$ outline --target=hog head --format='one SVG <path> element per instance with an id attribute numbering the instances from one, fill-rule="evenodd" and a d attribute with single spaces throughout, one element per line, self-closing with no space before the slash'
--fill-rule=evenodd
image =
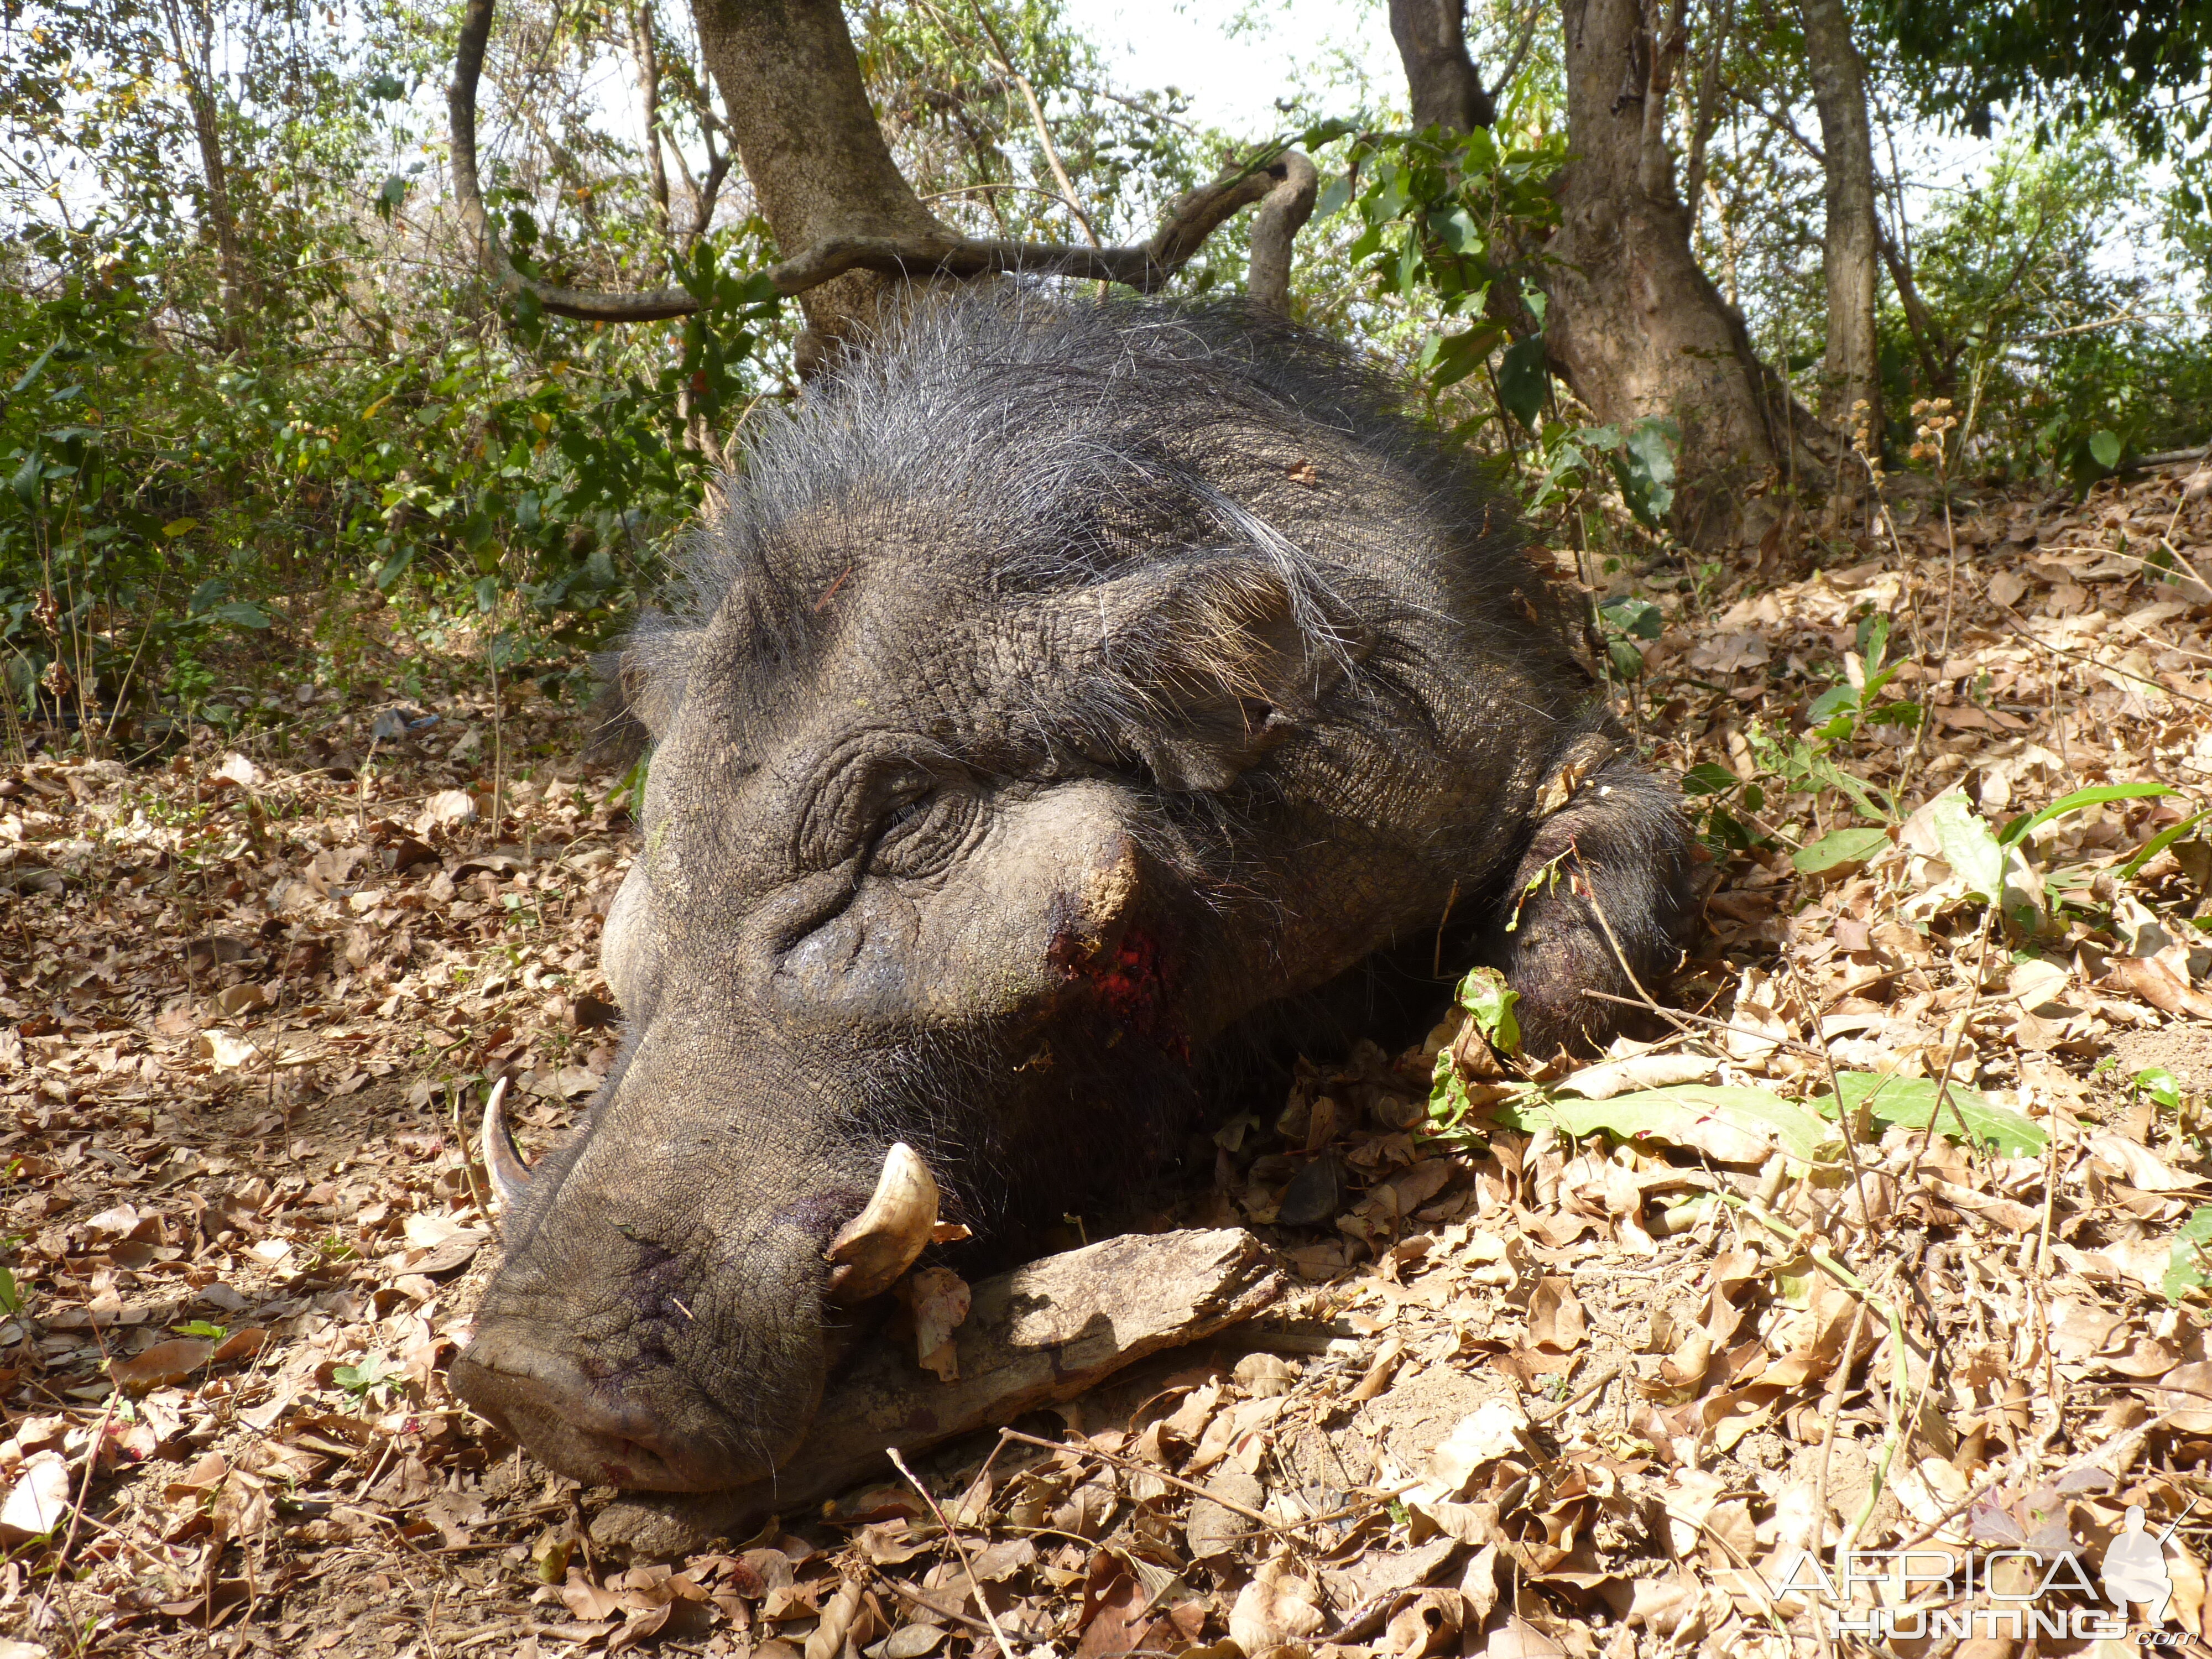
<path id="1" fill-rule="evenodd" d="M 927 309 L 760 434 L 692 544 L 684 591 L 635 630 L 616 669 L 622 700 L 652 744 L 636 860 L 606 919 L 603 965 L 628 1022 L 623 1052 L 579 1129 L 528 1170 L 494 1122 L 487 1150 L 506 1199 L 501 1261 L 453 1384 L 551 1468 L 590 1483 L 671 1491 L 714 1490 L 767 1477 L 800 1443 L 861 1308 L 909 1267 L 942 1212 L 988 1236 L 1022 1194 L 1058 1207 L 1156 1157 L 1200 1100 L 1206 1056 L 1257 1012 L 1352 976 L 1401 936 L 1428 943 L 1457 902 L 1465 938 L 1499 927 L 1504 896 L 1532 848 L 1621 872 L 1615 926 L 1650 974 L 1670 921 L 1664 793 L 1592 752 L 1589 686 L 1559 643 L 1549 590 L 1461 463 L 1407 425 L 1372 379 L 1310 336 L 1236 315 L 981 299 Z M 1584 937 L 1523 898 L 1503 950 L 1607 984 Z"/>

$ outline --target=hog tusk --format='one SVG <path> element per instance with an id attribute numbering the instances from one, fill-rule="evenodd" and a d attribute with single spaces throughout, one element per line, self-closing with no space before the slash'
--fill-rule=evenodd
<path id="1" fill-rule="evenodd" d="M 939 1215 L 939 1189 L 926 1164 L 910 1146 L 900 1141 L 888 1150 L 876 1190 L 865 1208 L 837 1233 L 823 1258 L 833 1265 L 827 1291 L 831 1300 L 842 1304 L 858 1303 L 882 1293 L 903 1274 L 929 1242 Z"/>
<path id="2" fill-rule="evenodd" d="M 486 1104 L 481 1133 L 482 1160 L 502 1209 L 512 1211 L 525 1196 L 531 1177 L 530 1170 L 515 1144 L 504 1119 L 502 1103 L 508 1080 L 502 1077 L 495 1084 Z"/>

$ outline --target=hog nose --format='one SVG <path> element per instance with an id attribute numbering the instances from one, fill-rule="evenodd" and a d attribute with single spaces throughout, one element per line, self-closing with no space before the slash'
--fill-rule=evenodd
<path id="1" fill-rule="evenodd" d="M 672 1424 L 669 1413 L 628 1395 L 611 1382 L 592 1380 L 572 1360 L 544 1351 L 495 1327 L 481 1334 L 451 1364 L 452 1386 L 473 1409 L 516 1438 L 551 1470 L 584 1481 L 630 1489 L 682 1492 L 714 1490 L 766 1477 L 779 1460 L 747 1449 L 720 1409 L 694 1393 L 682 1402 L 684 1425 Z"/>

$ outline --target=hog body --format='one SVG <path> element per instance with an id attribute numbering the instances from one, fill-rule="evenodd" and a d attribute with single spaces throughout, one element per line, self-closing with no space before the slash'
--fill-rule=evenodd
<path id="1" fill-rule="evenodd" d="M 683 589 L 639 625 L 618 659 L 622 701 L 653 744 L 638 858 L 607 919 L 604 965 L 628 1020 L 623 1055 L 581 1127 L 531 1174 L 502 1219 L 504 1253 L 454 1382 L 552 1467 L 594 1484 L 703 1491 L 761 1479 L 803 1438 L 845 1327 L 824 1254 L 872 1198 L 896 1143 L 918 1150 L 951 1213 L 988 1236 L 1026 1198 L 1058 1212 L 1158 1153 L 1202 1105 L 1220 1055 L 1295 1045 L 1309 1018 L 1410 984 L 1441 1008 L 1432 962 L 1494 961 L 1516 984 L 1531 1048 L 1602 1042 L 1619 1006 L 1583 996 L 1663 978 L 1684 908 L 1687 837 L 1671 792 L 1626 755 L 1567 641 L 1562 607 L 1499 501 L 1342 349 L 1255 313 L 1047 302 L 1032 295 L 935 302 L 763 428 L 694 537 Z"/>

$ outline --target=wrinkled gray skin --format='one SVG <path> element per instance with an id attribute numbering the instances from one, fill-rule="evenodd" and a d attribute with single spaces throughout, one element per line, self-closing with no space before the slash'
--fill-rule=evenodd
<path id="1" fill-rule="evenodd" d="M 1670 792 L 1615 753 L 1591 685 L 1566 648 L 1559 605 L 1496 501 L 1339 349 L 1253 313 L 995 297 L 937 303 L 763 430 L 695 538 L 686 590 L 640 625 L 618 661 L 620 696 L 653 743 L 640 855 L 608 918 L 603 961 L 629 1023 L 624 1054 L 578 1133 L 544 1159 L 503 1223 L 504 1255 L 453 1382 L 551 1468 L 589 1482 L 674 1491 L 718 1489 L 766 1476 L 802 1439 L 848 1328 L 823 1297 L 825 1242 L 865 1204 L 892 1140 L 921 1150 L 956 1215 L 988 1237 L 1027 1200 L 1057 1213 L 1169 1145 L 1211 1085 L 1218 1057 L 1295 1044 L 1323 1006 L 1351 1011 L 1407 962 L 1493 960 L 1517 985 L 1531 1047 L 1602 1041 L 1615 1010 L 1580 993 L 1629 988 L 1588 893 L 1647 986 L 1663 979 L 1682 907 L 1686 839 Z"/>

